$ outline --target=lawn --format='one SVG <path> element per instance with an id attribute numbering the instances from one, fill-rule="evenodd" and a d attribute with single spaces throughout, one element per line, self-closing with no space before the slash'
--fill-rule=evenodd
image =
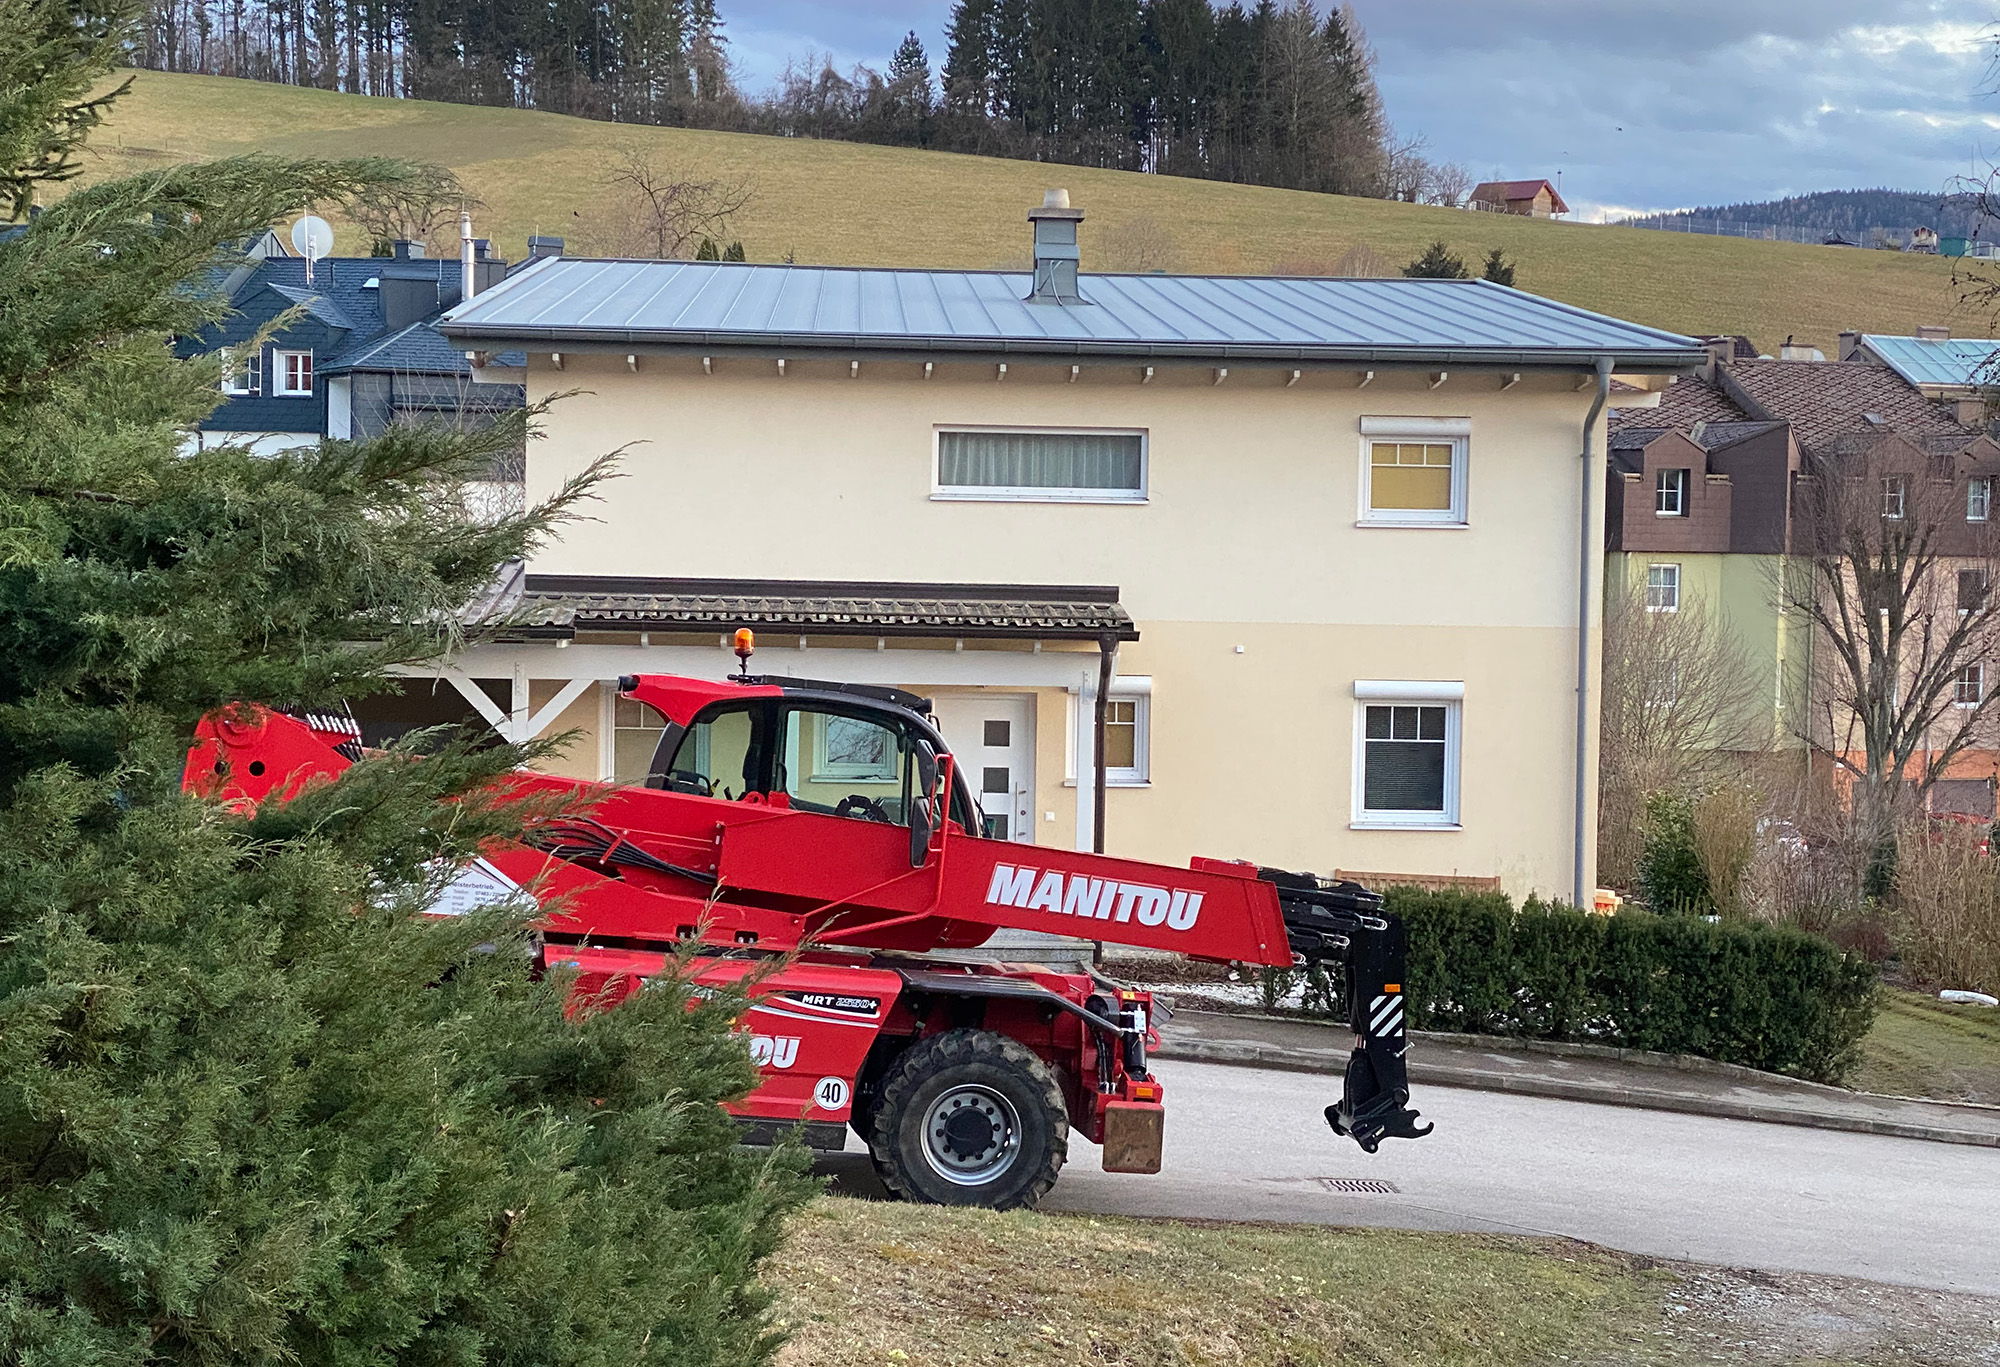
<path id="1" fill-rule="evenodd" d="M 1862 1061 L 1847 1081 L 1857 1089 L 1899 1095 L 2000 1104 L 2000 1009 L 1943 1004 L 1931 996 L 1885 987 L 1877 1021 L 1863 1043 Z"/>
<path id="2" fill-rule="evenodd" d="M 1626 1361 L 1642 1354 L 1659 1325 L 1673 1276 L 1637 1261 L 1571 1242 L 1306 1227 L 1222 1225 L 959 1210 L 826 1197 L 798 1218 L 768 1277 L 782 1290 L 791 1341 L 780 1356 L 781 1367 L 895 1363 L 923 1367 L 984 1363 L 1234 1364 L 1243 1367 L 1317 1367 L 1321 1364 L 1527 1364 L 1571 1360 Z"/>
<path id="3" fill-rule="evenodd" d="M 86 180 L 249 151 L 302 156 L 397 155 L 449 164 L 487 201 L 476 230 L 516 257 L 531 231 L 586 240 L 603 209 L 607 167 L 623 145 L 647 148 L 659 163 L 751 185 L 754 197 L 735 225 L 753 261 L 985 268 L 1021 265 L 1029 242 L 1024 214 L 1050 185 L 1063 185 L 1088 216 L 1082 230 L 1085 270 L 1132 267 L 1144 241 L 1148 260 L 1195 272 L 1262 273 L 1283 265 L 1324 271 L 1357 245 L 1395 266 L 1440 237 L 1471 260 L 1497 245 L 1518 263 L 1518 286 L 1580 306 L 1687 333 L 1742 332 L 1770 351 L 1792 334 L 1833 354 L 1840 329 L 1909 333 L 1917 324 L 1948 322 L 1962 335 L 1991 335 L 1992 321 L 1957 304 L 1952 262 L 1936 258 L 1611 228 L 1193 180 L 832 142 L 618 125 L 526 111 L 372 98 L 224 78 L 137 71 L 133 91 L 92 139 Z M 344 229 L 339 251 L 367 249 Z"/>

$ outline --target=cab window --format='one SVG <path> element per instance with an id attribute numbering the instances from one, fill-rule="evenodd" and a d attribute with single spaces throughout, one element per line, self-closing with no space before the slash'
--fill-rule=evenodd
<path id="1" fill-rule="evenodd" d="M 761 701 L 715 704 L 700 713 L 683 735 L 663 775 L 666 790 L 735 800 L 751 792 L 766 792 L 771 708 Z"/>
<path id="2" fill-rule="evenodd" d="M 904 825 L 915 779 L 912 756 L 915 741 L 897 720 L 796 705 L 786 708 L 777 787 L 788 795 L 792 808 Z"/>

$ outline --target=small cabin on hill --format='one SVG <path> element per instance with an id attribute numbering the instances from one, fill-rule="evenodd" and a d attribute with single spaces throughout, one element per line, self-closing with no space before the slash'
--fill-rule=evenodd
<path id="1" fill-rule="evenodd" d="M 1476 187 L 1471 197 L 1472 203 L 1482 208 L 1525 216 L 1545 218 L 1568 213 L 1569 209 L 1552 183 L 1545 179 L 1484 182 Z"/>

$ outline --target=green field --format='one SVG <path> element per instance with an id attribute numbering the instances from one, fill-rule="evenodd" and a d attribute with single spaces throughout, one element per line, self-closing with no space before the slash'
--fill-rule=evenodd
<path id="1" fill-rule="evenodd" d="M 1909 333 L 1917 324 L 1947 322 L 1961 335 L 1992 335 L 1988 317 L 1959 305 L 1950 262 L 1939 258 L 1607 228 L 1229 184 L 841 143 L 608 124 L 534 112 L 355 96 L 232 79 L 138 72 L 133 91 L 92 139 L 87 179 L 251 151 L 300 156 L 399 155 L 451 165 L 488 204 L 475 227 L 517 258 L 530 231 L 584 239 L 606 198 L 606 167 L 621 146 L 643 145 L 660 165 L 685 166 L 701 177 L 748 181 L 755 195 L 735 225 L 753 261 L 983 268 L 1021 265 L 1029 243 L 1024 214 L 1050 185 L 1064 185 L 1089 216 L 1082 230 L 1085 270 L 1128 267 L 1140 240 L 1176 271 L 1261 274 L 1283 265 L 1325 270 L 1359 244 L 1394 266 L 1440 237 L 1471 260 L 1497 245 L 1519 264 L 1518 286 L 1597 311 L 1688 333 L 1742 332 L 1770 351 L 1791 334 L 1832 354 L 1841 329 Z M 366 250 L 349 230 L 338 250 Z"/>

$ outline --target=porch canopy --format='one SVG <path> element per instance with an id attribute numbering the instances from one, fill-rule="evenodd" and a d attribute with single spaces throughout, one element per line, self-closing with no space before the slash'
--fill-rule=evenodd
<path id="1" fill-rule="evenodd" d="M 742 626 L 783 636 L 844 636 L 1086 641 L 1098 644 L 1138 640 L 1139 632 L 1113 586 L 971 584 L 525 574 L 483 607 L 492 614 L 510 616 L 528 638 L 573 637 L 579 632 L 730 631 Z"/>

